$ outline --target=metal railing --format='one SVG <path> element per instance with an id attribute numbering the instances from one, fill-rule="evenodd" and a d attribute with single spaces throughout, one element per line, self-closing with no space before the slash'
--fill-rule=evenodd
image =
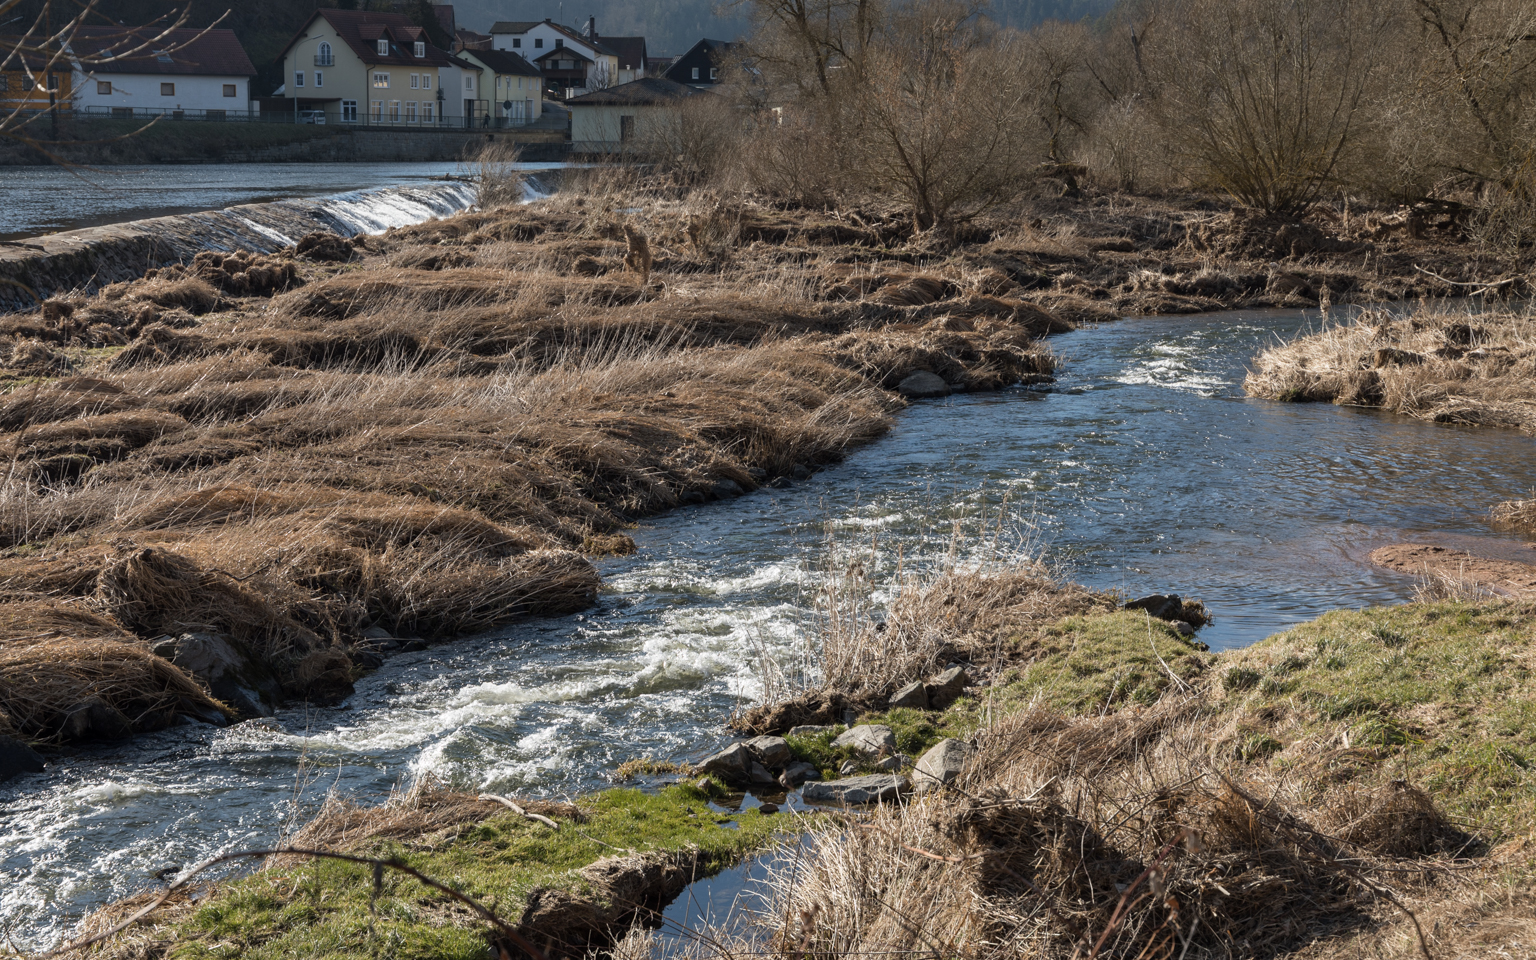
<path id="1" fill-rule="evenodd" d="M 379 128 L 393 131 L 504 130 L 537 126 L 538 119 L 511 118 L 481 115 L 469 117 L 436 116 L 430 121 L 406 119 L 404 115 L 393 119 L 388 109 L 380 116 L 374 116 L 361 105 L 344 120 L 338 113 L 311 109 L 299 109 L 296 116 L 292 105 L 278 110 L 177 110 L 90 106 L 76 108 L 72 114 L 78 119 L 108 119 L 146 121 L 229 122 L 320 125 L 349 129 Z M 44 108 L 33 112 L 40 114 L 48 112 Z"/>
<path id="2" fill-rule="evenodd" d="M 331 67 L 335 65 L 334 55 L 328 55 L 316 54 L 314 57 L 314 65 L 318 67 Z"/>

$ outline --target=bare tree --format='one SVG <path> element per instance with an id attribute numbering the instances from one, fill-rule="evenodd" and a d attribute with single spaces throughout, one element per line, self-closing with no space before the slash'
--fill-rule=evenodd
<path id="1" fill-rule="evenodd" d="M 197 36 L 175 44 L 169 40 L 174 31 L 185 26 L 190 14 L 190 4 L 140 28 L 122 27 L 109 54 L 85 53 L 73 49 L 80 32 L 93 18 L 106 19 L 99 11 L 97 0 L 67 5 L 61 0 L 45 0 L 39 13 L 23 28 L 0 38 L 0 71 L 21 73 L 23 89 L 6 89 L 0 100 L 0 139 L 31 147 L 56 160 L 51 150 L 59 141 L 58 122 L 61 114 L 73 108 L 64 80 L 76 73 L 116 62 L 135 59 L 150 54 L 175 53 L 223 20 L 222 16 Z M 18 10 L 24 0 L 0 0 L 0 23 L 7 22 L 7 15 Z M 96 36 L 92 48 L 106 48 Z M 40 127 L 44 122 L 48 127 L 46 135 Z"/>
<path id="2" fill-rule="evenodd" d="M 1390 6 L 1373 0 L 1168 0 L 1161 17 L 1170 26 L 1148 38 L 1148 63 L 1161 121 L 1200 179 L 1224 190 L 1242 202 L 1274 214 L 1297 215 L 1309 208 L 1332 181 L 1363 117 L 1363 108 L 1379 76 L 1381 43 L 1393 18 Z"/>
<path id="3" fill-rule="evenodd" d="M 1021 66 L 1028 53 L 1013 34 L 998 34 L 970 5 L 950 0 L 915 3 L 889 15 L 864 49 L 862 71 L 850 78 L 840 117 L 860 185 L 872 194 L 899 197 L 910 207 L 916 230 L 925 231 L 968 218 L 1019 195 L 1040 162 L 1040 137 L 1033 129 L 1035 92 Z"/>

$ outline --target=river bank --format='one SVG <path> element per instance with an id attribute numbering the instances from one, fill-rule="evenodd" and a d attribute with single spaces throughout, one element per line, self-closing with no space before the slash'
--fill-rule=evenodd
<path id="1" fill-rule="evenodd" d="M 609 265 L 607 269 L 613 269 L 617 266 L 615 262 L 621 253 L 628 252 L 618 244 L 611 244 L 607 248 L 610 252 L 607 256 Z M 855 303 L 850 306 L 843 300 L 843 309 L 853 310 L 851 309 L 876 310 L 880 310 L 883 314 L 883 308 L 886 304 L 880 304 L 878 300 L 873 304 L 863 304 Z M 1171 376 L 1175 373 L 1169 370 L 1165 370 L 1161 373 L 1149 366 L 1146 371 L 1146 376 Z M 1194 372 L 1185 372 L 1177 374 L 1182 378 L 1190 378 L 1190 382 L 1193 382 L 1193 379 L 1198 379 Z M 297 261 L 295 269 L 298 270 L 308 269 L 304 261 Z M 431 245 L 439 248 L 446 246 L 449 246 L 451 251 L 453 246 L 458 246 L 462 248 L 462 244 L 433 244 Z M 243 269 L 236 272 L 230 273 L 230 270 L 224 270 L 224 272 L 228 273 L 232 276 L 238 273 L 245 273 L 249 276 L 250 270 L 248 269 Z M 952 301 L 957 300 L 957 298 L 951 298 L 945 310 L 954 309 L 955 305 Z M 59 345 L 64 348 L 60 350 L 67 356 L 69 356 L 69 351 L 73 347 L 64 346 L 61 344 Z M 212 273 L 210 280 L 218 281 L 218 283 L 224 283 L 218 277 L 217 273 Z M 763 269 L 759 264 L 745 264 L 753 269 Z M 677 280 L 675 275 L 669 286 L 676 286 L 679 284 L 679 280 Z M 599 261 L 598 262 L 599 269 L 602 269 L 603 264 L 601 258 L 593 257 L 593 260 Z M 829 250 L 829 253 L 833 253 L 833 255 L 839 255 L 844 252 L 841 250 L 835 250 Z M 80 355 L 80 359 L 85 359 L 89 362 L 89 356 L 84 355 Z M 455 278 L 462 278 L 462 273 L 458 273 L 458 275 L 449 275 Z M 213 265 L 219 269 L 223 269 L 223 264 L 215 264 Z M 584 263 L 584 269 L 591 269 L 591 267 Z M 895 316 L 902 316 L 902 313 L 895 313 Z M 170 280 L 177 280 L 174 275 Z M 1013 429 L 1017 430 L 1017 424 L 1015 424 Z M 876 300 L 876 298 L 868 298 L 868 300 Z M 935 328 L 941 325 L 939 324 L 934 324 Z M 885 316 L 892 316 L 888 313 L 885 313 Z M 241 324 L 241 329 L 244 329 L 244 324 Z M 364 317 L 370 314 L 368 313 L 364 313 Z M 322 329 L 324 327 L 319 327 L 319 323 L 315 325 Z M 158 277 L 154 280 L 160 280 Z M 934 318 L 938 320 L 943 318 Z M 762 255 L 766 255 L 766 251 Z M 744 256 L 742 260 L 746 260 Z M 793 476 L 793 472 L 791 472 L 791 476 Z M 801 248 L 805 250 L 805 247 Z M 810 248 L 814 250 L 814 247 Z M 266 267 L 266 264 L 262 265 Z M 1019 302 L 1023 304 L 1023 301 Z M 944 325 L 948 327 L 948 324 Z M 573 265 L 574 267 L 574 260 Z"/>
<path id="2" fill-rule="evenodd" d="M 732 812 L 711 801 L 746 786 L 715 765 L 707 778 L 646 794 L 616 788 L 559 808 L 526 804 L 553 819 L 541 824 L 488 800 L 422 790 L 370 811 L 337 802 L 290 842 L 386 862 L 386 880 L 369 882 L 369 862 L 301 865 L 280 857 L 249 878 L 148 892 L 94 917 L 84 930 L 100 934 L 158 899 L 166 905 L 107 941 L 105 956 L 208 956 L 232 946 L 247 956 L 352 956 L 386 943 L 420 957 L 476 956 L 491 944 L 567 957 L 595 947 L 625 958 L 666 956 L 682 940 L 691 955 L 849 956 L 942 943 L 948 953 L 982 957 L 1064 957 L 1089 945 L 1105 956 L 1134 955 L 1148 947 L 1278 957 L 1469 955 L 1518 949 L 1536 935 L 1527 911 L 1536 890 L 1532 807 L 1519 762 L 1536 747 L 1529 658 L 1536 632 L 1529 604 L 1424 603 L 1330 614 L 1243 650 L 1213 654 L 1145 611 L 1092 610 L 1063 618 L 1021 616 L 1018 604 L 987 605 L 984 598 L 1016 597 L 1008 571 L 962 575 L 995 640 L 991 655 L 964 666 L 989 680 L 947 703 L 876 709 L 858 717 L 850 738 L 841 725 L 746 743 L 761 761 L 893 781 L 890 803 L 844 814 Z M 765 901 L 755 912 L 680 931 L 651 932 L 656 910 L 693 878 L 767 848 Z M 397 871 L 412 869 L 498 910 L 497 923 L 476 917 Z M 795 796 L 762 784 L 750 788 L 764 801 L 802 809 Z M 916 602 L 956 594 L 941 577 L 914 590 Z M 819 652 L 844 641 L 822 634 L 811 641 Z M 773 852 L 776 836 L 810 834 Z"/>

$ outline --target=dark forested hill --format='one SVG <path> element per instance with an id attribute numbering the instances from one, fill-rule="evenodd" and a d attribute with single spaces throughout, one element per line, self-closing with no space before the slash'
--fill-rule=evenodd
<path id="1" fill-rule="evenodd" d="M 570 24 L 583 24 L 588 16 L 596 16 L 600 35 L 645 35 L 651 55 L 680 55 L 699 38 L 736 39 L 750 28 L 744 7 L 712 0 L 460 0 L 454 4 L 459 26 L 485 32 L 494 21 L 554 19 Z M 316 8 L 336 6 L 411 11 L 420 0 L 193 0 L 191 26 L 205 26 L 229 10 L 222 24 L 235 31 L 261 73 L 255 89 L 262 95 L 281 82 L 273 62 L 285 43 Z M 1028 27 L 1047 19 L 1077 19 L 1103 14 L 1113 7 L 1116 0 L 994 0 L 993 16 L 1007 26 Z M 180 7 L 164 0 L 100 0 L 93 22 L 147 23 Z M 55 0 L 53 15 L 56 21 L 74 15 L 82 6 L 80 0 Z M 43 7 L 43 0 L 25 0 L 13 16 L 33 16 Z"/>

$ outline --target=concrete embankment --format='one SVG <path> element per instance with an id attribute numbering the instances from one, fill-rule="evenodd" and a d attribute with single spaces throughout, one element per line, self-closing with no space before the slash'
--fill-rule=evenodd
<path id="1" fill-rule="evenodd" d="M 269 252 L 290 245 L 309 232 L 323 230 L 349 236 L 415 223 L 465 210 L 475 202 L 475 187 L 470 183 L 453 181 L 231 207 L 221 210 L 161 217 L 71 231 L 18 241 L 0 241 L 0 312 L 28 309 L 52 295 L 75 290 L 90 292 L 111 283 L 138 278 L 151 268 L 182 262 L 205 250 Z M 530 189 L 541 192 L 537 181 L 530 181 Z"/>

